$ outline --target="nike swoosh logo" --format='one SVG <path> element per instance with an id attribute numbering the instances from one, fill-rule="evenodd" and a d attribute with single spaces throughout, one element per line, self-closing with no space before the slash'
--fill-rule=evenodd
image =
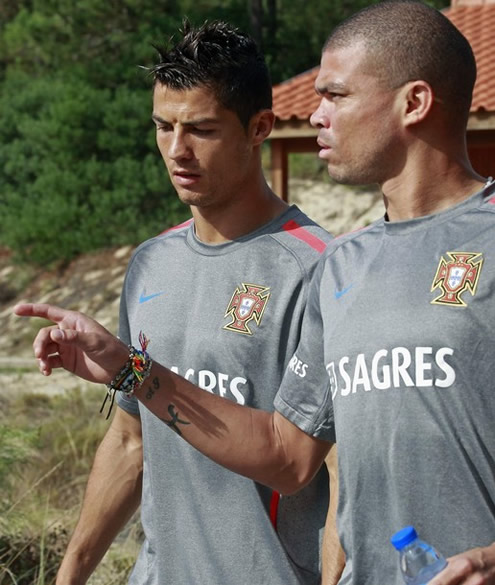
<path id="1" fill-rule="evenodd" d="M 338 300 L 343 296 L 351 289 L 353 288 L 353 284 L 350 285 L 343 289 L 339 290 L 336 289 L 334 293 L 335 299 Z"/>
<path id="2" fill-rule="evenodd" d="M 151 300 L 164 294 L 164 291 L 159 292 L 149 295 L 145 295 L 145 292 L 143 291 L 140 296 L 139 299 L 139 304 L 142 304 Z"/>

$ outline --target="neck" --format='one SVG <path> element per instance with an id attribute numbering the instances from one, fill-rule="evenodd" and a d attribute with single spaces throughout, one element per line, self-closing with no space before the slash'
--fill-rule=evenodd
<path id="1" fill-rule="evenodd" d="M 463 201 L 482 188 L 486 180 L 472 169 L 468 159 L 462 162 L 453 164 L 441 164 L 441 161 L 425 161 L 415 168 L 404 169 L 399 176 L 392 178 L 381 185 L 387 214 L 389 221 L 395 221 L 411 219 L 437 213 L 447 209 Z"/>
<path id="2" fill-rule="evenodd" d="M 249 190 L 240 188 L 237 196 L 219 206 L 190 207 L 195 223 L 196 236 L 204 243 L 216 244 L 236 239 L 252 232 L 282 214 L 288 207 L 287 203 L 274 194 L 267 184 L 262 175 L 257 182 L 251 182 Z"/>

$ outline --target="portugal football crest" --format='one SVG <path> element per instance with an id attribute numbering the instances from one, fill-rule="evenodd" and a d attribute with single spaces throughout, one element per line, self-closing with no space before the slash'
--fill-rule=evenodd
<path id="1" fill-rule="evenodd" d="M 433 281 L 431 291 L 439 288 L 442 294 L 430 302 L 435 304 L 466 307 L 468 305 L 461 297 L 468 289 L 474 297 L 481 271 L 483 260 L 481 253 L 454 252 L 447 252 L 448 260 L 441 258 Z"/>
<path id="2" fill-rule="evenodd" d="M 251 284 L 246 284 L 242 283 L 240 287 L 237 287 L 232 297 L 225 313 L 224 317 L 230 317 L 231 321 L 222 328 L 244 334 L 251 335 L 253 334 L 249 327 L 249 323 L 253 320 L 259 326 L 267 303 L 270 296 L 270 291 L 269 287 Z"/>

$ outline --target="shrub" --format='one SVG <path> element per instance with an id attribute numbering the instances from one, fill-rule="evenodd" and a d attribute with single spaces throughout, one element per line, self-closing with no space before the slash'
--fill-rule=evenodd
<path id="1" fill-rule="evenodd" d="M 43 265 L 56 260 L 68 260 L 81 253 L 116 245 L 136 244 L 185 219 L 190 210 L 179 202 L 154 143 L 153 131 L 150 119 L 151 100 L 149 89 L 135 90 L 123 87 L 113 90 L 92 88 L 84 80 L 56 75 L 37 79 L 18 72 L 7 76 L 0 97 L 0 134 L 2 138 L 0 145 L 0 244 L 10 248 L 17 259 Z"/>

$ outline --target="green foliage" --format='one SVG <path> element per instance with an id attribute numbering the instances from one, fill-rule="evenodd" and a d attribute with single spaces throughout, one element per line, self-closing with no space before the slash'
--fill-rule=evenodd
<path id="1" fill-rule="evenodd" d="M 114 91 L 91 87 L 82 80 L 57 76 L 30 79 L 26 73 L 17 72 L 8 75 L 3 85 L 5 90 L 0 97 L 0 109 L 4 114 L 0 119 L 0 135 L 6 138 L 0 144 L 0 198 L 0 221 L 4 227 L 0 234 L 0 243 L 12 249 L 18 258 L 42 264 L 59 259 L 69 259 L 80 253 L 107 246 L 137 243 L 182 220 L 188 212 L 177 200 L 160 157 L 155 150 L 149 114 L 150 110 L 150 95 L 147 89 L 135 90 L 120 88 Z"/>
<path id="2" fill-rule="evenodd" d="M 0 224 L 0 246 L 9 246 L 17 259 L 44 265 L 55 260 L 67 260 L 80 253 L 112 245 L 135 244 L 184 219 L 190 213 L 177 199 L 155 145 L 150 117 L 151 101 L 149 82 L 142 67 L 154 62 L 154 45 L 167 41 L 177 30 L 185 15 L 195 24 L 218 18 L 229 21 L 254 35 L 264 49 L 275 84 L 318 64 L 322 45 L 333 26 L 360 7 L 369 4 L 369 0 L 282 0 L 29 0 L 3 0 L 0 4 Z M 449 0 L 430 0 L 438 7 L 445 6 Z"/>

